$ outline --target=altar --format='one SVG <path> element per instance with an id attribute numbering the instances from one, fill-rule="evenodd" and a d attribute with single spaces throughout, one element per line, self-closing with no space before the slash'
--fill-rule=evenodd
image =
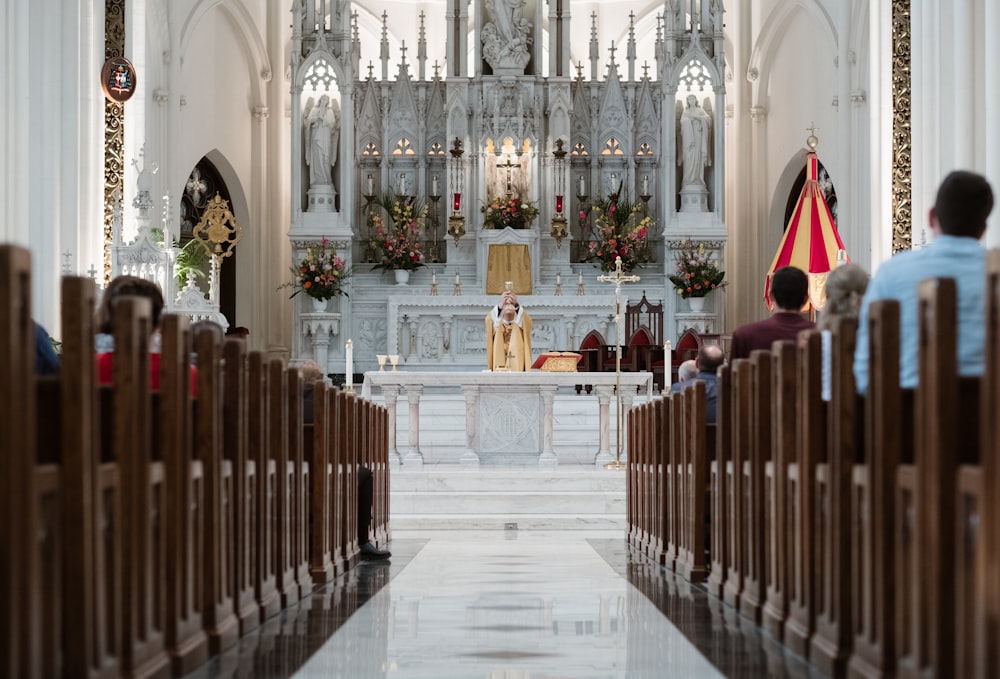
<path id="1" fill-rule="evenodd" d="M 374 372 L 365 372 L 362 390 L 363 397 L 370 397 L 376 389 L 381 391 L 388 413 L 389 425 L 388 440 L 390 463 L 394 469 L 420 470 L 424 463 L 420 431 L 420 400 L 426 389 L 446 390 L 462 393 L 465 405 L 465 443 L 460 462 L 463 468 L 477 468 L 481 465 L 496 466 L 513 466 L 536 465 L 554 469 L 560 462 L 554 451 L 554 440 L 568 432 L 554 431 L 553 403 L 558 391 L 570 392 L 579 383 L 593 384 L 596 397 L 599 438 L 598 451 L 593 463 L 599 468 L 614 459 L 618 449 L 611 446 L 611 406 L 615 399 L 616 388 L 620 388 L 622 412 L 617 431 L 625 431 L 625 418 L 637 395 L 647 399 L 652 397 L 652 373 L 645 373 L 505 372 Z M 397 405 L 400 394 L 406 398 L 409 411 L 406 446 L 401 445 L 397 428 Z M 581 395 L 575 398 L 590 399 L 594 397 Z"/>

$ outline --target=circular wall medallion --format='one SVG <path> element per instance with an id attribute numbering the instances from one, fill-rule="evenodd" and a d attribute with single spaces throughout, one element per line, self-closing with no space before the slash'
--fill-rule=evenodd
<path id="1" fill-rule="evenodd" d="M 118 103 L 123 103 L 130 99 L 135 92 L 136 84 L 136 70 L 130 61 L 123 57 L 113 57 L 104 64 L 101 75 L 102 87 L 104 93 L 107 98 Z"/>

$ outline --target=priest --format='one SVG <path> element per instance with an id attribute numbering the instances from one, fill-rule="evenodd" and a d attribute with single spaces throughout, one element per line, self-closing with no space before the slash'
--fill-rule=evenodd
<path id="1" fill-rule="evenodd" d="M 530 371 L 532 363 L 530 335 L 532 327 L 531 317 L 518 303 L 517 297 L 508 284 L 508 289 L 504 291 L 499 302 L 485 318 L 488 368 L 493 371 Z"/>

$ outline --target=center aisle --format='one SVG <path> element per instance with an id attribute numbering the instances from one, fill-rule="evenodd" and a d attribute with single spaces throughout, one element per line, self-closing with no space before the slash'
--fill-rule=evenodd
<path id="1" fill-rule="evenodd" d="M 718 677 L 722 676 L 645 596 L 618 574 L 588 541 L 593 533 L 492 532 L 480 533 L 465 531 L 432 537 L 403 570 L 352 616 L 295 676 L 300 677 L 399 677 L 408 679 L 586 677 L 663 677 L 666 667 L 673 677 Z"/>

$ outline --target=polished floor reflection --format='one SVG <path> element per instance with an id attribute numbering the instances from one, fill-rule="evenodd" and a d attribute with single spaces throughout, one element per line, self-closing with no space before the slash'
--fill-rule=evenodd
<path id="1" fill-rule="evenodd" d="M 359 677 L 527 679 L 605 677 L 818 677 L 810 666 L 786 652 L 759 629 L 704 592 L 679 580 L 629 550 L 621 535 L 571 531 L 560 533 L 498 531 L 493 533 L 453 532 L 395 537 L 391 563 L 366 563 L 273 620 L 189 677 Z"/>

